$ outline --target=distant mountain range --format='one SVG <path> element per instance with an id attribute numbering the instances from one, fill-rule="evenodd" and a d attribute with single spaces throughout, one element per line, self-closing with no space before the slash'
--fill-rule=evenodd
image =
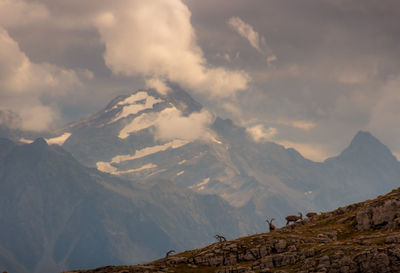
<path id="1" fill-rule="evenodd" d="M 400 164 L 387 147 L 367 132 L 359 132 L 348 147 L 338 156 L 321 163 L 310 161 L 293 149 L 287 149 L 273 142 L 259 143 L 253 141 L 244 128 L 236 125 L 229 119 L 225 120 L 214 116 L 209 127 L 200 139 L 171 138 L 163 141 L 156 135 L 160 120 L 164 121 L 176 116 L 189 118 L 193 115 L 207 111 L 203 107 L 180 88 L 176 87 L 169 94 L 162 95 L 153 90 L 141 90 L 129 95 L 117 97 L 98 113 L 80 121 L 71 124 L 53 133 L 53 140 L 61 140 L 60 144 L 86 166 L 95 167 L 102 171 L 150 185 L 161 180 L 170 180 L 176 186 L 202 194 L 217 194 L 235 207 L 247 208 L 258 213 L 261 218 L 267 215 L 282 219 L 284 215 L 298 211 L 327 210 L 349 203 L 366 199 L 385 192 L 400 185 Z"/>
<path id="2" fill-rule="evenodd" d="M 3 138 L 0 142 L 0 271 L 17 272 L 59 272 L 63 270 L 92 267 L 109 264 L 121 264 L 142 262 L 163 256 L 169 249 L 182 250 L 191 247 L 198 247 L 214 241 L 213 236 L 218 233 L 233 236 L 254 232 L 255 228 L 251 220 L 254 216 L 243 214 L 215 195 L 199 195 L 188 190 L 177 188 L 168 181 L 161 181 L 148 187 L 120 179 L 83 166 L 67 152 L 57 145 L 48 146 L 44 139 L 38 139 L 31 144 L 17 145 L 11 141 Z"/>
<path id="3" fill-rule="evenodd" d="M 245 128 L 236 125 L 230 120 L 214 116 L 182 90 L 176 87 L 164 96 L 153 90 L 140 90 L 129 95 L 117 97 L 98 113 L 54 131 L 34 141 L 34 135 L 0 126 L 0 136 L 5 136 L 0 143 L 0 271 L 6 269 L 10 272 L 52 272 L 70 269 L 96 267 L 108 264 L 133 264 L 161 257 L 170 249 L 181 250 L 198 247 L 211 242 L 216 233 L 230 238 L 266 230 L 265 217 L 275 218 L 280 225 L 286 215 L 310 211 L 325 211 L 382 194 L 400 186 L 400 164 L 387 147 L 369 133 L 360 131 L 342 153 L 321 163 L 308 160 L 295 150 L 271 142 L 257 143 L 248 135 Z M 200 135 L 190 131 L 199 121 L 204 123 Z M 160 127 L 169 132 L 167 136 L 160 136 Z M 186 126 L 175 128 L 175 121 L 182 122 Z"/>

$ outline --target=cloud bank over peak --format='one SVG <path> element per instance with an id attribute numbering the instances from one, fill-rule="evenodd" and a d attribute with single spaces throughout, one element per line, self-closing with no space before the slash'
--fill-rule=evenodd
<path id="1" fill-rule="evenodd" d="M 273 137 L 277 135 L 278 132 L 276 128 L 273 127 L 265 128 L 265 126 L 261 124 L 260 124 L 253 126 L 246 129 L 246 131 L 252 138 L 255 142 L 262 142 L 271 141 Z"/>
<path id="2" fill-rule="evenodd" d="M 195 32 L 190 21 L 191 13 L 187 6 L 180 0 L 161 1 L 163 0 L 147 1 L 134 0 L 119 2 L 97 16 L 94 22 L 106 47 L 104 57 L 106 64 L 113 73 L 128 76 L 165 77 L 169 80 L 197 92 L 220 98 L 232 96 L 237 92 L 247 88 L 249 77 L 244 71 L 230 70 L 220 67 L 210 67 L 205 58 L 201 49 L 197 44 Z"/>
<path id="3" fill-rule="evenodd" d="M 160 93 L 164 95 L 168 94 L 171 90 L 170 89 L 163 79 L 157 78 L 151 78 L 146 80 L 146 87 L 148 88 L 152 88 L 156 90 Z"/>
<path id="4" fill-rule="evenodd" d="M 183 116 L 179 111 L 167 109 L 166 114 L 160 116 L 160 117 L 155 124 L 156 129 L 155 134 L 158 139 L 165 140 L 171 140 L 178 139 L 190 141 L 197 140 L 206 140 L 210 138 L 209 128 L 214 119 L 212 115 L 208 111 L 204 110 L 190 114 L 189 116 Z"/>
<path id="5" fill-rule="evenodd" d="M 46 129 L 59 117 L 56 105 L 45 105 L 41 100 L 43 96 L 55 96 L 67 94 L 70 89 L 81 86 L 82 82 L 78 74 L 74 71 L 66 69 L 47 63 L 33 63 L 20 48 L 17 42 L 10 37 L 8 33 L 4 28 L 0 27 L 0 88 L 1 94 L 0 109 L 7 110 L 11 109 L 21 117 L 20 129 L 35 131 L 41 131 Z"/>

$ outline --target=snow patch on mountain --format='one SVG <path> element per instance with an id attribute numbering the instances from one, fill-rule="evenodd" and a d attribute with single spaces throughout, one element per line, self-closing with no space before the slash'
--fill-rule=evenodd
<path id="1" fill-rule="evenodd" d="M 157 168 L 157 165 L 152 163 L 149 163 L 144 165 L 140 167 L 135 169 L 131 169 L 122 171 L 117 171 L 119 170 L 115 167 L 110 164 L 112 163 L 106 162 L 97 162 L 96 166 L 99 171 L 116 175 L 127 174 L 132 173 L 139 172 L 150 169 Z"/>
<path id="2" fill-rule="evenodd" d="M 50 145 L 55 144 L 62 146 L 65 142 L 71 135 L 71 133 L 67 133 L 67 132 L 57 137 L 49 138 L 45 138 L 46 142 Z"/>
<path id="3" fill-rule="evenodd" d="M 102 172 L 109 173 L 115 173 L 117 172 L 117 168 L 113 166 L 108 162 L 97 162 L 96 165 L 97 169 Z"/>
<path id="4" fill-rule="evenodd" d="M 147 163 L 149 164 L 146 164 L 140 167 L 135 169 L 131 169 L 123 171 L 118 171 L 117 174 L 125 174 L 139 172 L 150 169 L 157 168 L 157 165 L 152 163 Z"/>
<path id="5" fill-rule="evenodd" d="M 112 158 L 112 163 L 116 163 L 118 164 L 122 162 L 136 159 L 140 158 L 163 151 L 164 151 L 171 148 L 172 149 L 176 149 L 185 145 L 189 143 L 189 141 L 177 139 L 162 145 L 158 145 L 144 148 L 140 150 L 136 150 L 135 154 L 131 155 L 118 155 Z"/>
<path id="6" fill-rule="evenodd" d="M 224 144 L 222 142 L 217 139 L 211 134 L 210 135 L 211 142 L 212 141 L 215 143 L 220 144 Z"/>
<path id="7" fill-rule="evenodd" d="M 148 98 L 149 96 L 147 92 L 145 91 L 140 91 L 138 92 L 133 94 L 128 97 L 122 101 L 119 102 L 115 105 L 114 105 L 112 109 L 114 109 L 118 108 L 118 106 L 128 105 L 137 103 L 137 102 Z"/>
<path id="8" fill-rule="evenodd" d="M 33 143 L 33 140 L 28 139 L 22 137 L 21 139 L 20 137 L 19 141 L 22 143 L 29 144 Z"/>
<path id="9" fill-rule="evenodd" d="M 132 95 L 123 101 L 114 106 L 113 109 L 119 106 L 119 105 L 123 105 L 122 110 L 110 123 L 112 123 L 124 118 L 128 117 L 129 115 L 133 115 L 147 109 L 152 109 L 155 104 L 159 103 L 164 101 L 164 100 L 156 98 L 147 94 L 146 92 L 140 92 L 133 95 Z M 144 100 L 144 103 L 140 103 L 140 102 Z"/>
<path id="10" fill-rule="evenodd" d="M 198 191 L 204 190 L 205 186 L 210 182 L 210 178 L 208 177 L 204 179 L 199 183 L 195 185 L 189 187 L 189 188 L 194 189 L 196 188 Z"/>
<path id="11" fill-rule="evenodd" d="M 65 142 L 72 134 L 67 132 L 59 136 L 50 138 L 44 138 L 47 143 L 47 144 L 51 145 L 55 145 L 54 144 L 62 146 Z M 25 137 L 21 137 L 19 140 L 21 143 L 30 144 L 34 142 L 34 140 L 23 138 Z"/>

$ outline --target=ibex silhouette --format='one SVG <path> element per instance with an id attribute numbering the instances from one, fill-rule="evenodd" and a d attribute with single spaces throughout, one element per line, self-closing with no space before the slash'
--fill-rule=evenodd
<path id="1" fill-rule="evenodd" d="M 227 239 L 223 236 L 216 234 L 218 235 L 213 236 L 220 242 L 225 242 L 226 240 Z"/>
<path id="2" fill-rule="evenodd" d="M 166 253 L 165 257 L 167 258 L 173 253 L 175 253 L 175 250 L 170 250 Z"/>
<path id="3" fill-rule="evenodd" d="M 299 212 L 299 216 L 291 215 L 290 215 L 285 218 L 287 222 L 286 225 L 287 225 L 291 222 L 295 223 L 296 221 L 301 220 L 302 220 L 302 214 L 303 213 Z"/>
<path id="4" fill-rule="evenodd" d="M 269 230 L 270 232 L 276 229 L 276 226 L 272 224 L 272 221 L 276 219 L 272 218 L 271 220 L 268 220 L 268 218 L 264 221 L 267 222 L 269 226 Z"/>

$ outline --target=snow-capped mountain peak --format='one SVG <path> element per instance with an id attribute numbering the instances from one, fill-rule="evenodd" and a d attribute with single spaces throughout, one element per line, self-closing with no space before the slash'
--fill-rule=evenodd
<path id="1" fill-rule="evenodd" d="M 370 178 L 366 184 L 366 177 L 371 177 L 369 170 L 374 170 L 375 178 L 383 176 L 386 187 L 392 187 L 400 176 L 400 168 L 397 161 L 387 160 L 388 149 L 369 134 L 363 132 L 358 135 L 348 149 L 342 155 L 322 163 L 316 163 L 304 158 L 292 150 L 271 142 L 257 143 L 251 140 L 244 129 L 230 121 L 215 117 L 180 88 L 172 88 L 168 94 L 162 95 L 153 90 L 140 90 L 129 95 L 117 97 L 108 104 L 106 108 L 94 115 L 69 126 L 67 132 L 71 134 L 62 145 L 83 163 L 102 171 L 147 184 L 151 184 L 161 180 L 168 180 L 180 187 L 204 194 L 217 194 L 234 206 L 253 210 L 264 216 L 266 209 L 272 217 L 281 218 L 285 214 L 300 210 L 327 209 L 369 197 L 362 188 L 357 190 L 357 196 L 343 189 L 344 185 L 355 185 L 350 188 L 373 183 Z M 376 158 L 371 157 L 367 160 L 357 158 L 360 153 L 350 152 L 352 160 L 346 160 L 348 151 L 358 150 L 367 151 L 372 144 Z M 379 160 L 392 163 L 381 169 L 374 167 Z"/>

